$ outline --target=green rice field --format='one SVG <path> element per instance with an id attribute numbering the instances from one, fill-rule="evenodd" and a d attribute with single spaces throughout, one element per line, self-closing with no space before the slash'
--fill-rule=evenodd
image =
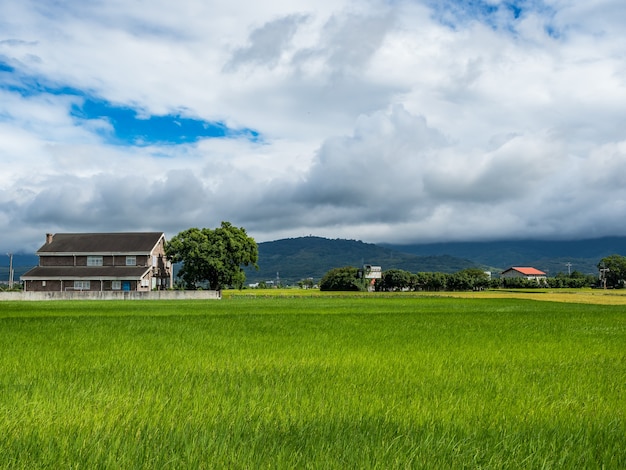
<path id="1" fill-rule="evenodd" d="M 0 302 L 0 469 L 133 469 L 230 468 L 392 469 L 423 468 L 626 469 L 626 306 L 503 298 L 457 298 L 373 295 L 232 296 L 218 301 L 98 301 Z"/>

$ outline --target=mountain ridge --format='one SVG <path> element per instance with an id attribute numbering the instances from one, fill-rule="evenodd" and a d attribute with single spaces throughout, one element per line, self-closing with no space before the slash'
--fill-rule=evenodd
<path id="1" fill-rule="evenodd" d="M 476 267 L 476 263 L 466 259 L 446 255 L 440 256 L 420 256 L 357 240 L 339 239 L 331 239 L 313 236 L 305 236 L 258 243 L 259 255 L 259 271 L 249 268 L 245 269 L 248 283 L 271 281 L 293 284 L 302 279 L 312 278 L 317 281 L 330 269 L 347 266 L 361 267 L 365 264 L 379 265 L 384 269 L 396 268 L 414 272 L 423 271 L 433 271 L 452 272 L 472 267 Z"/>
<path id="2" fill-rule="evenodd" d="M 498 273 L 512 266 L 531 266 L 546 272 L 549 276 L 576 271 L 586 274 L 597 275 L 597 265 L 601 258 L 614 254 L 626 255 L 626 237 L 611 237 L 577 240 L 505 240 L 481 242 L 451 242 L 416 244 L 366 243 L 358 240 L 334 239 L 312 236 L 306 236 L 259 243 L 259 271 L 247 268 L 246 273 L 249 282 L 270 281 L 294 282 L 311 277 L 317 280 L 331 268 L 346 266 L 360 267 L 364 264 L 380 265 L 384 271 L 393 268 L 416 272 L 435 271 L 449 273 L 472 267 L 476 267 Z"/>

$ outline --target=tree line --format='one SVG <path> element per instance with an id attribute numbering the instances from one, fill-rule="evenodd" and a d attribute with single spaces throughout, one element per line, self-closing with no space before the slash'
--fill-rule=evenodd
<path id="1" fill-rule="evenodd" d="M 436 272 L 423 272 L 413 273 L 399 269 L 390 269 L 383 272 L 381 278 L 372 283 L 375 291 L 466 291 L 505 288 L 573 288 L 595 287 L 624 288 L 626 276 L 626 257 L 619 255 L 612 255 L 602 259 L 598 264 L 599 275 L 585 274 L 576 271 L 566 274 L 559 272 L 556 276 L 538 280 L 522 278 L 492 278 L 489 274 L 478 268 L 465 269 L 452 274 Z M 370 280 L 363 278 L 362 271 L 355 267 L 332 268 L 321 279 L 319 286 L 321 291 L 355 291 L 368 290 L 372 285 Z"/>

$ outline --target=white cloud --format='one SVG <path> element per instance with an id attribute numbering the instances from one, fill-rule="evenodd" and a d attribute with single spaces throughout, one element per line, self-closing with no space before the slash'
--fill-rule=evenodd
<path id="1" fill-rule="evenodd" d="M 222 219 L 244 226 L 260 240 L 311 234 L 379 241 L 412 241 L 514 237 L 578 237 L 626 234 L 621 222 L 626 214 L 624 122 L 626 118 L 625 14 L 620 0 L 526 2 L 518 17 L 500 1 L 492 1 L 496 14 L 466 9 L 433 12 L 433 1 L 321 1 L 256 3 L 239 0 L 217 5 L 199 1 L 17 2 L 0 1 L 0 18 L 4 18 L 0 42 L 0 203 L 0 222 L 5 228 L 0 250 L 36 249 L 46 231 L 165 229 L 170 235 L 190 226 L 217 226 Z M 205 139 L 190 145 L 111 146 L 102 135 L 113 131 L 110 120 L 76 120 L 71 109 L 82 101 L 81 92 L 150 115 L 171 113 L 258 131 L 261 138 Z"/>

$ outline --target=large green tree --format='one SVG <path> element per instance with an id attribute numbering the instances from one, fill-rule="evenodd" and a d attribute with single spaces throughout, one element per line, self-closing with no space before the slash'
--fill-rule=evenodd
<path id="1" fill-rule="evenodd" d="M 598 264 L 598 269 L 600 270 L 601 276 L 605 276 L 607 287 L 623 287 L 626 279 L 626 257 L 618 254 L 615 254 L 602 258 Z"/>
<path id="2" fill-rule="evenodd" d="M 248 236 L 245 229 L 236 227 L 228 222 L 222 222 L 220 227 L 215 229 L 201 228 L 190 228 L 174 236 L 166 245 L 166 254 L 173 263 L 183 263 L 177 275 L 183 280 L 186 288 L 193 289 L 199 283 L 208 282 L 210 289 L 220 290 L 224 287 L 231 286 L 241 288 L 245 281 L 245 274 L 242 267 L 251 265 L 257 268 L 258 254 L 258 248 L 254 239 Z"/>

